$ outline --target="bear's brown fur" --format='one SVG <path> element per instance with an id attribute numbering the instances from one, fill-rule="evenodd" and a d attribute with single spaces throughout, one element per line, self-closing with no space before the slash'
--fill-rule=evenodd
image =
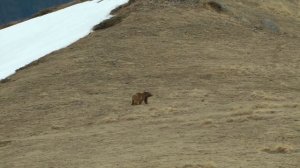
<path id="1" fill-rule="evenodd" d="M 143 100 L 145 103 L 146 104 L 148 104 L 148 97 L 150 97 L 153 95 L 149 92 L 145 92 L 141 93 L 136 93 L 136 94 L 132 96 L 132 104 L 130 105 L 138 105 L 142 104 Z"/>

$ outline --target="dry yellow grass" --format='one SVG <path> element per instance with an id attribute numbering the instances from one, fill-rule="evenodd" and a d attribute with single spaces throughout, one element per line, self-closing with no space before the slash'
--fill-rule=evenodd
<path id="1" fill-rule="evenodd" d="M 290 146 L 286 145 L 277 145 L 274 147 L 269 147 L 262 149 L 262 151 L 273 154 L 279 153 L 284 154 L 293 152 L 294 149 Z"/>
<path id="2" fill-rule="evenodd" d="M 299 168 L 300 130 L 300 95 L 299 22 L 296 15 L 280 15 L 264 8 L 265 1 L 252 1 L 226 0 L 222 1 L 228 11 L 219 13 L 205 8 L 201 1 L 188 0 L 184 1 L 170 0 L 139 0 L 117 12 L 128 16 L 119 23 L 109 28 L 97 31 L 66 48 L 56 52 L 19 71 L 8 80 L 0 84 L 0 168 L 38 168 L 42 167 L 85 168 L 105 168 L 160 167 L 164 168 L 187 167 L 215 167 L 230 168 L 251 167 L 274 168 Z M 154 94 L 148 105 L 131 106 L 131 95 L 144 89 Z M 280 32 L 275 33 L 257 26 L 265 18 L 272 19 L 280 28 Z M 290 149 L 282 145 L 278 148 L 272 144 L 289 144 Z M 293 1 L 282 0 L 283 5 L 288 5 Z M 273 154 L 272 151 L 277 152 L 283 151 L 285 154 Z"/>

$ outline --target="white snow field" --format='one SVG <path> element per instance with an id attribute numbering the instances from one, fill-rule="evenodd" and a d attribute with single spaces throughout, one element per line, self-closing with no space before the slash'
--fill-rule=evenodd
<path id="1" fill-rule="evenodd" d="M 128 0 L 93 0 L 74 5 L 64 9 L 39 17 L 35 18 L 4 29 L 0 30 L 0 79 L 3 79 L 13 74 L 18 69 L 52 52 L 65 47 L 75 42 L 81 38 L 87 35 L 92 31 L 92 27 L 102 21 L 111 17 L 110 12 L 117 7 L 128 2 Z"/>

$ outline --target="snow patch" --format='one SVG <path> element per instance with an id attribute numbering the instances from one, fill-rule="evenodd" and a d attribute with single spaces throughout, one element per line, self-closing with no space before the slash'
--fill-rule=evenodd
<path id="1" fill-rule="evenodd" d="M 68 46 L 83 37 L 87 36 L 92 30 L 93 26 L 104 20 L 111 18 L 110 12 L 119 6 L 128 2 L 128 0 L 94 0 L 81 3 L 40 17 L 35 18 L 4 29 L 0 30 L 0 79 L 3 79 L 13 74 L 18 69 L 52 52 Z"/>

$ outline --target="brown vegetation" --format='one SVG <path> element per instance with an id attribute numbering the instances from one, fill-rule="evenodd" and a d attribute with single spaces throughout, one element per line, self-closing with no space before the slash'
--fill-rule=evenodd
<path id="1" fill-rule="evenodd" d="M 272 148 L 264 148 L 262 151 L 272 154 L 280 153 L 283 154 L 289 153 L 293 151 L 293 148 L 289 147 L 291 146 L 283 145 L 277 145 L 276 147 Z"/>
<path id="2" fill-rule="evenodd" d="M 93 29 L 94 31 L 99 30 L 105 29 L 113 26 L 121 22 L 123 18 L 122 16 L 113 16 L 112 18 L 105 20 L 98 24 L 93 27 Z"/>
<path id="3" fill-rule="evenodd" d="M 226 11 L 226 9 L 223 4 L 220 3 L 215 1 L 209 1 L 205 3 L 204 4 L 205 7 L 213 10 L 217 12 L 222 12 Z"/>
<path id="4" fill-rule="evenodd" d="M 6 83 L 10 81 L 10 78 L 8 76 L 7 78 L 0 80 L 0 83 Z"/>
<path id="5" fill-rule="evenodd" d="M 12 141 L 0 141 L 0 148 L 3 147 L 7 146 L 7 145 L 11 144 Z"/>
<path id="6" fill-rule="evenodd" d="M 193 0 L 178 3 L 162 0 L 140 0 L 118 11 L 116 15 L 128 14 L 121 23 L 100 31 L 96 31 L 68 47 L 48 55 L 44 61 L 19 71 L 10 77 L 10 82 L 0 84 L 0 141 L 12 141 L 1 148 L 0 157 L 0 168 L 26 168 L 57 167 L 72 168 L 81 167 L 88 168 L 135 167 L 142 168 L 153 167 L 190 168 L 208 167 L 237 168 L 241 167 L 288 168 L 299 168 L 300 132 L 299 127 L 300 109 L 299 50 L 300 38 L 298 8 L 294 8 L 298 2 L 285 0 L 278 1 L 268 0 L 221 0 L 231 10 L 225 15 L 203 8 L 203 5 L 192 5 Z M 147 106 L 130 106 L 129 98 L 138 88 L 147 88 L 156 95 Z M 261 23 L 262 18 L 272 18 L 280 27 L 279 34 L 264 30 L 254 30 L 253 26 Z"/>
<path id="7" fill-rule="evenodd" d="M 122 20 L 126 18 L 129 14 L 129 13 L 128 9 L 126 12 L 126 8 L 127 8 L 134 3 L 135 3 L 135 0 L 129 0 L 128 3 L 125 4 L 118 7 L 111 11 L 111 14 L 116 16 L 114 16 L 101 22 L 93 27 L 93 31 L 106 29 L 108 28 L 116 25 L 122 22 Z M 125 10 L 125 12 L 122 11 Z M 118 12 L 120 13 L 117 13 Z"/>

